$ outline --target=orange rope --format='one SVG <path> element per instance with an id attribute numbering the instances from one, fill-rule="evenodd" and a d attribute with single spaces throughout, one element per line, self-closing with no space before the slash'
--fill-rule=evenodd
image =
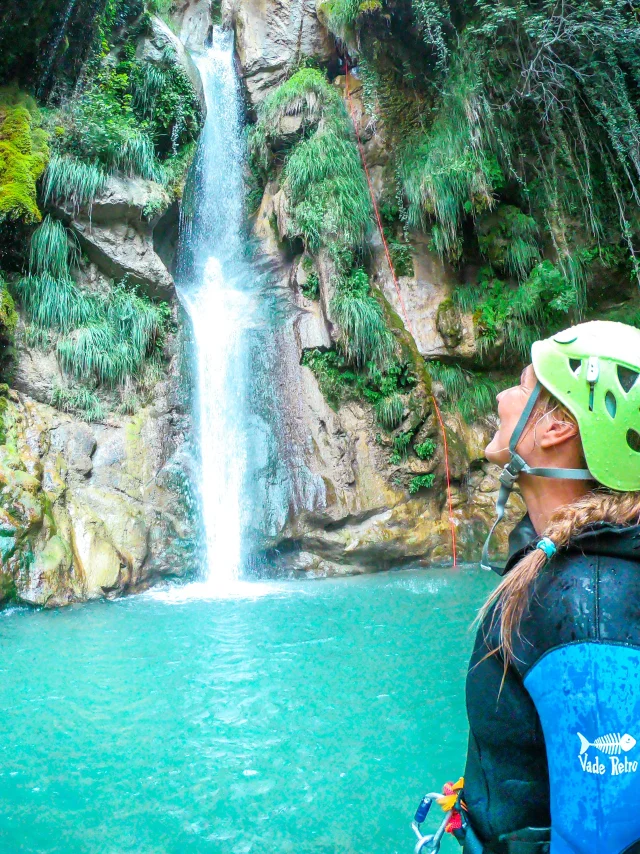
<path id="1" fill-rule="evenodd" d="M 415 338 L 401 292 L 398 280 L 390 254 L 379 211 L 370 174 L 367 166 L 365 153 L 354 115 L 349 83 L 349 76 L 348 61 L 345 57 L 345 75 L 347 100 L 361 158 L 367 181 L 376 219 L 386 258 L 401 308 L 407 330 Z M 447 436 L 445 427 L 435 395 L 431 392 L 431 397 L 442 434 L 447 488 L 447 495 L 452 549 L 453 567 L 457 566 L 457 554 L 456 531 L 452 499 Z"/>

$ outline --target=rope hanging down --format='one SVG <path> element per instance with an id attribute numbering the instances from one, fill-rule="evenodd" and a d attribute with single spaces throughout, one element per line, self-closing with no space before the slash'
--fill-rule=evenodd
<path id="1" fill-rule="evenodd" d="M 345 86 L 350 115 L 355 133 L 361 159 L 364 170 L 375 215 L 387 262 L 402 311 L 405 325 L 409 333 L 415 338 L 401 292 L 398 280 L 387 243 L 377 202 L 375 196 L 373 185 L 366 161 L 366 157 L 354 113 L 350 89 L 350 80 L 348 62 L 349 58 L 345 57 Z M 447 490 L 448 508 L 452 550 L 453 566 L 457 566 L 456 528 L 453 512 L 448 446 L 445 426 L 442 417 L 435 395 L 431 393 L 434 409 L 442 434 Z"/>

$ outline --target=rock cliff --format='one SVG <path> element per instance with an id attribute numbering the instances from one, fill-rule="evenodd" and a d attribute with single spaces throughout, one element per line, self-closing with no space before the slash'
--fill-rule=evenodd
<path id="1" fill-rule="evenodd" d="M 73 184 L 75 175 L 86 176 L 87 169 L 66 139 L 77 133 L 73 109 L 84 110 L 83 89 L 54 114 L 53 136 L 72 148 L 55 154 L 68 171 L 47 191 L 44 184 L 37 192 L 45 231 L 51 239 L 62 236 L 62 256 L 54 263 L 55 247 L 50 241 L 38 268 L 19 242 L 34 236 L 21 238 L 20 223 L 2 222 L 6 238 L 4 268 L 11 270 L 6 248 L 23 260 L 9 278 L 9 287 L 19 295 L 16 321 L 0 318 L 4 330 L 12 333 L 9 385 L 0 385 L 0 602 L 14 601 L 48 607 L 142 590 L 159 580 L 192 574 L 197 566 L 197 512 L 192 495 L 191 408 L 188 360 L 184 355 L 185 332 L 173 278 L 181 193 L 190 153 L 182 154 L 174 131 L 173 153 L 178 152 L 174 172 L 160 180 L 161 167 L 148 167 L 144 178 L 138 165 L 98 173 L 93 193 Z M 98 69 L 104 87 L 117 74 L 142 74 L 153 68 L 204 104 L 201 80 L 185 46 L 164 21 L 124 8 L 128 17 Z M 138 307 L 149 314 L 153 331 L 144 333 L 139 367 L 125 367 L 123 376 L 108 377 L 111 354 L 94 351 L 83 375 L 81 360 L 64 360 L 64 347 L 73 349 L 91 329 L 109 331 L 105 308 L 120 298 L 126 300 L 120 336 L 128 335 L 128 324 Z M 51 324 L 33 311 L 23 287 L 38 286 L 41 272 L 62 278 L 56 298 L 60 307 Z M 203 42 L 211 22 L 209 4 L 185 3 L 181 11 L 184 27 Z M 64 301 L 74 300 L 89 315 L 88 326 L 74 330 L 65 314 Z M 115 129 L 134 127 L 127 113 Z M 30 265 L 28 279 L 19 279 L 20 264 Z M 131 359 L 133 344 L 126 343 L 123 358 Z M 14 305 L 2 281 L 4 300 Z M 107 347 L 120 347 L 117 337 Z"/>
<path id="2" fill-rule="evenodd" d="M 329 352 L 340 338 L 340 329 L 331 313 L 335 274 L 330 258 L 321 251 L 313 263 L 303 250 L 291 214 L 280 152 L 287 152 L 305 133 L 301 107 L 297 106 L 270 132 L 274 163 L 253 217 L 254 229 L 265 255 L 276 260 L 297 311 L 282 349 L 284 404 L 291 440 L 301 449 L 305 464 L 324 483 L 324 492 L 305 508 L 297 508 L 271 544 L 270 556 L 282 570 L 320 575 L 373 571 L 411 563 L 447 562 L 451 557 L 450 521 L 445 484 L 442 433 L 430 399 L 431 390 L 441 399 L 444 390 L 435 378 L 431 383 L 428 368 L 433 359 L 472 366 L 479 359 L 471 313 L 461 313 L 450 300 L 457 276 L 429 246 L 428 238 L 420 232 L 409 233 L 410 269 L 399 277 L 400 300 L 376 230 L 370 231 L 368 270 L 372 284 L 396 325 L 396 335 L 411 352 L 415 372 L 426 370 L 428 386 L 420 419 L 408 410 L 393 431 L 381 429 L 372 404 L 356 399 L 330 404 L 304 354 Z M 345 80 L 336 43 L 323 24 L 313 3 L 230 3 L 223 4 L 223 16 L 235 28 L 238 55 L 246 87 L 250 115 L 255 115 L 264 99 L 298 68 L 315 63 L 326 70 L 346 103 Z M 483 460 L 483 450 L 495 424 L 490 417 L 470 424 L 452 410 L 445 413 L 458 559 L 476 560 L 493 515 L 498 485 L 497 469 Z M 394 193 L 389 154 L 392 144 L 366 113 L 361 82 L 351 74 L 351 105 L 379 206 Z M 434 443 L 435 451 L 426 459 L 396 451 L 399 437 L 409 434 L 414 445 Z M 506 531 L 523 513 L 523 505 L 516 495 L 509 510 L 507 523 L 495 541 L 504 552 Z M 434 487 L 411 494 L 409 487 L 415 478 L 434 476 Z M 317 294 L 309 291 L 309 275 L 317 280 Z"/>

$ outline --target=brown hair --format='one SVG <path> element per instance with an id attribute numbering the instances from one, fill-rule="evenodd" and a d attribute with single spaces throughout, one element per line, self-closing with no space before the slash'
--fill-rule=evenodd
<path id="1" fill-rule="evenodd" d="M 540 536 L 550 538 L 558 550 L 566 547 L 573 538 L 586 528 L 596 523 L 603 522 L 619 525 L 640 524 L 640 492 L 615 492 L 603 487 L 598 487 L 574 502 L 559 508 L 552 514 L 546 527 Z M 496 606 L 491 625 L 499 618 L 500 625 L 499 646 L 490 653 L 502 652 L 505 664 L 505 670 L 514 657 L 514 637 L 518 635 L 521 621 L 529 601 L 530 591 L 548 559 L 542 549 L 533 549 L 526 554 L 508 573 L 486 601 L 479 615 L 480 620 L 487 616 L 492 607 Z M 538 420 L 545 415 L 559 410 L 563 420 L 575 420 L 558 401 L 547 394 L 542 399 L 532 415 L 538 414 Z"/>

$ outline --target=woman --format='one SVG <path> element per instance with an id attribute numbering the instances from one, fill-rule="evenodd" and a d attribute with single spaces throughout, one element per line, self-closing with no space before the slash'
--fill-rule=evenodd
<path id="1" fill-rule="evenodd" d="M 513 533 L 525 545 L 512 553 L 499 586 L 485 605 L 467 677 L 467 702 L 470 736 L 462 801 L 469 824 L 464 853 L 543 854 L 640 854 L 640 645 L 640 331 L 620 323 L 595 322 L 579 325 L 532 346 L 532 364 L 523 371 L 520 384 L 498 395 L 499 429 L 485 452 L 489 460 L 504 465 L 498 509 L 499 519 L 516 478 L 529 513 Z"/>

